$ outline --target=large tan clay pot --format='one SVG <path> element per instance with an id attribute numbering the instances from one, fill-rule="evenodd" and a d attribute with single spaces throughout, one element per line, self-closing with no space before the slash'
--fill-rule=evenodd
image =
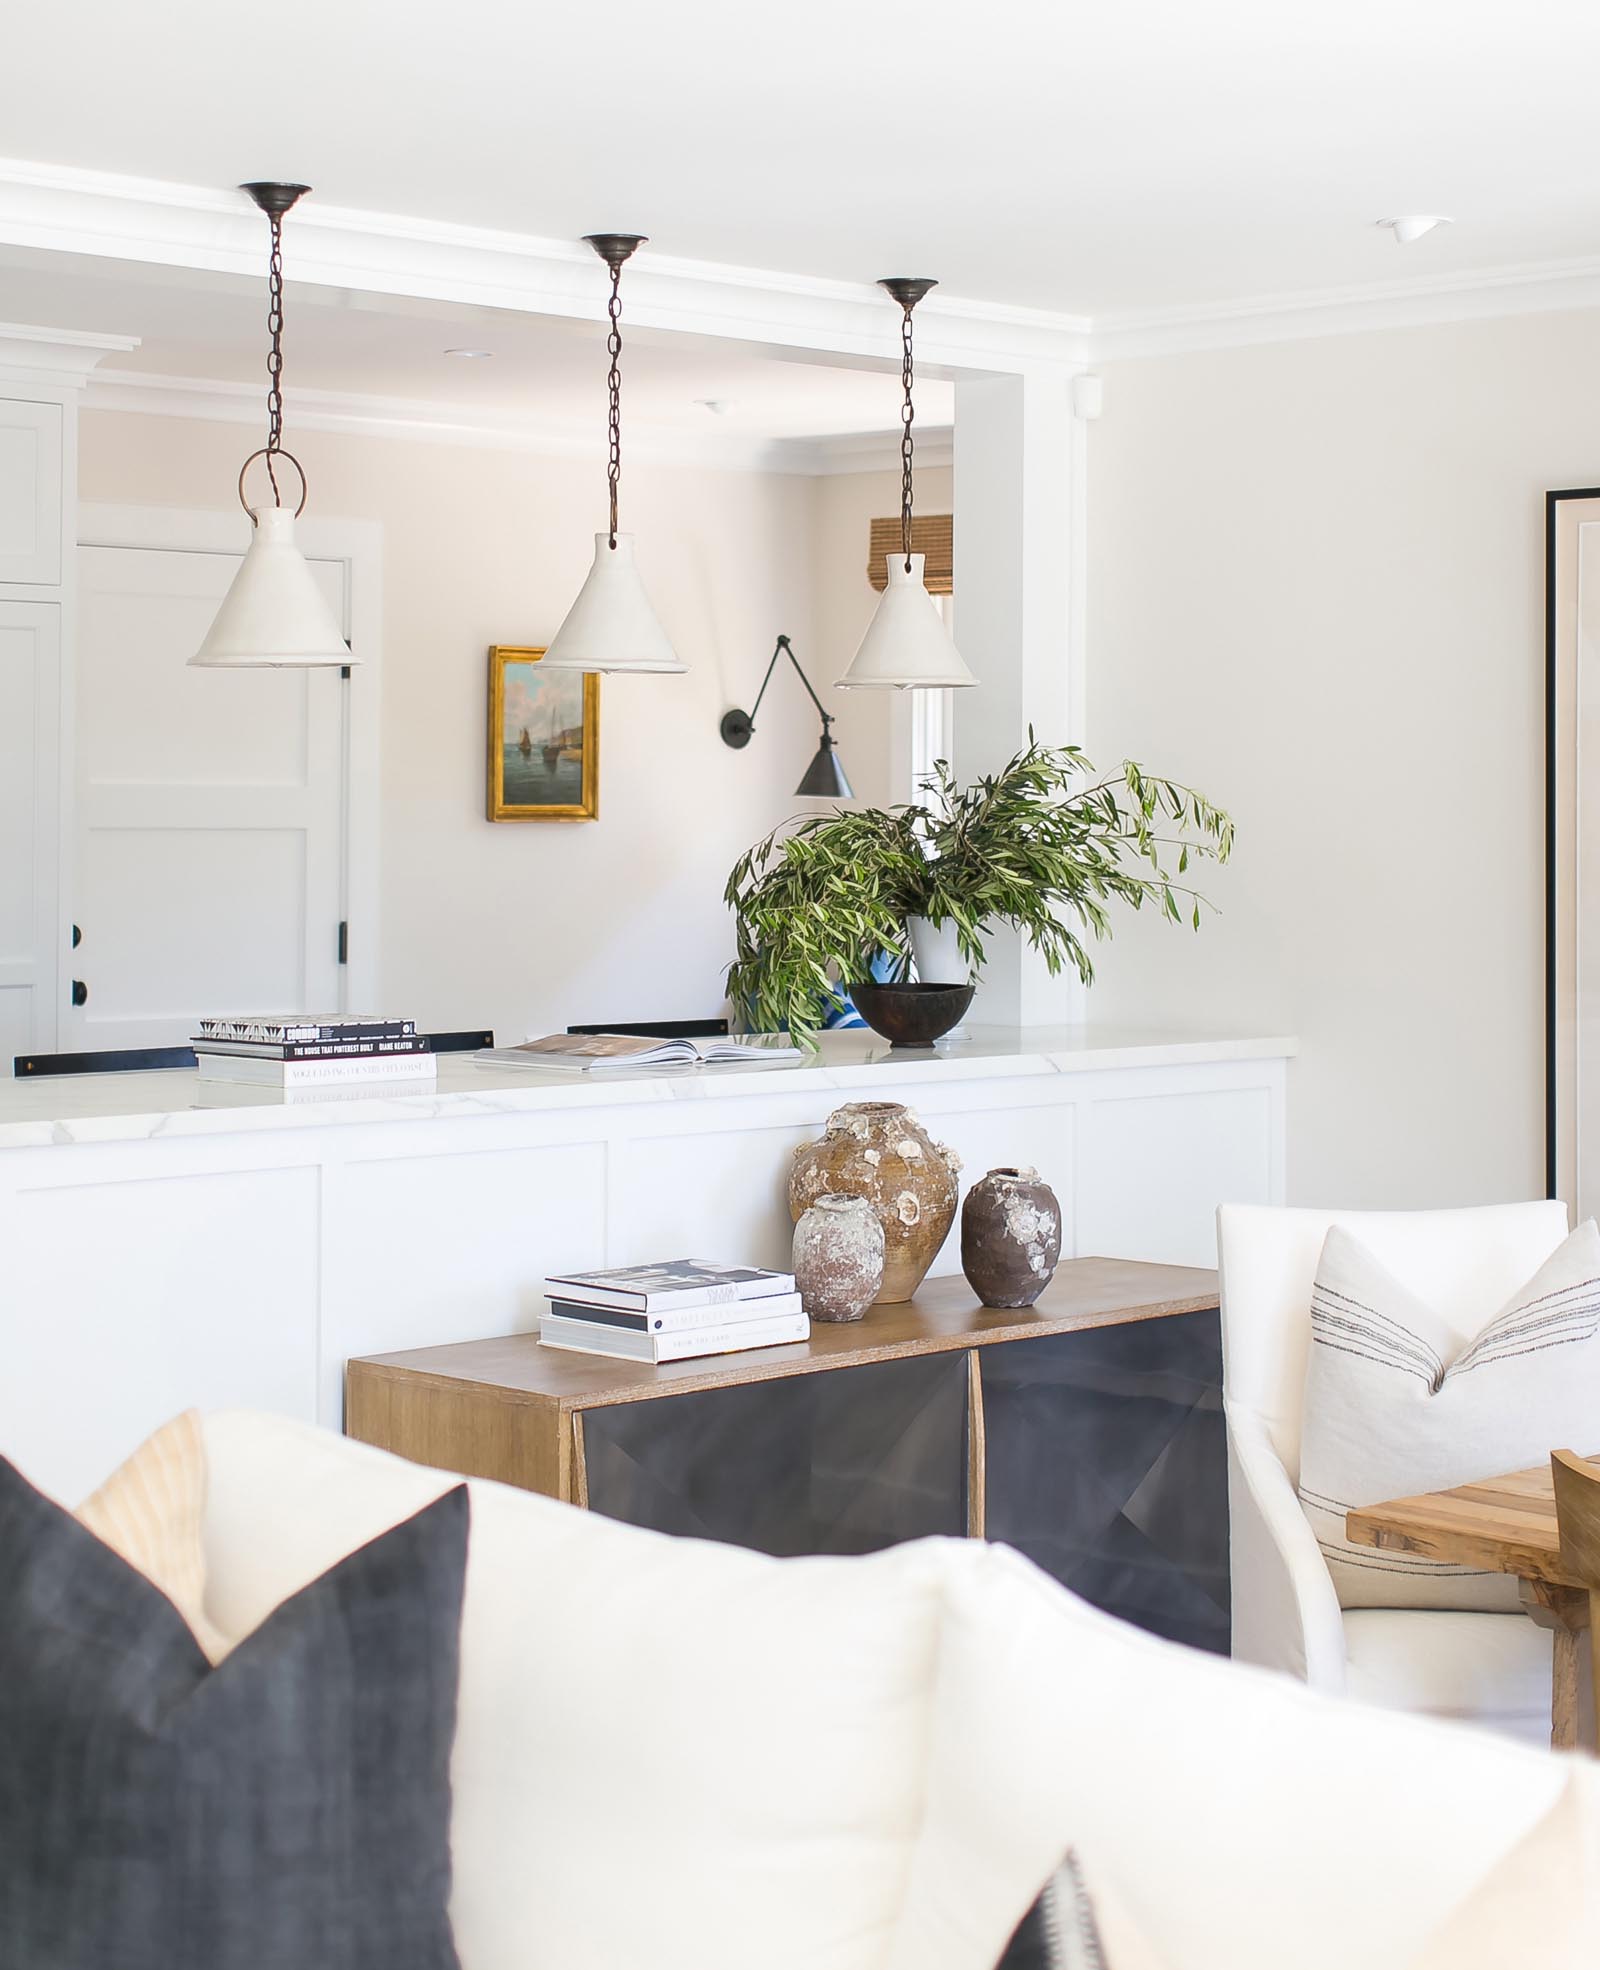
<path id="1" fill-rule="evenodd" d="M 934 1141 L 909 1109 L 899 1103 L 861 1102 L 843 1105 L 828 1118 L 822 1139 L 796 1148 L 789 1184 L 789 1206 L 795 1222 L 821 1194 L 858 1195 L 872 1203 L 885 1230 L 884 1274 L 878 1304 L 906 1301 L 915 1293 L 951 1227 L 957 1206 L 959 1158 Z"/>

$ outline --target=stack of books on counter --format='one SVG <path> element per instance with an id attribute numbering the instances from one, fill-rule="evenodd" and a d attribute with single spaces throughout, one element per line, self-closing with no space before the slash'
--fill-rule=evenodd
<path id="1" fill-rule="evenodd" d="M 426 1036 L 416 1034 L 415 1021 L 359 1014 L 307 1014 L 204 1018 L 192 1041 L 202 1079 L 293 1089 L 355 1083 L 402 1083 L 434 1078 L 437 1064 Z"/>
<path id="2" fill-rule="evenodd" d="M 540 1341 L 548 1346 L 656 1364 L 807 1340 L 811 1328 L 792 1274 L 688 1259 L 549 1277 L 544 1283 L 551 1310 L 541 1321 Z"/>

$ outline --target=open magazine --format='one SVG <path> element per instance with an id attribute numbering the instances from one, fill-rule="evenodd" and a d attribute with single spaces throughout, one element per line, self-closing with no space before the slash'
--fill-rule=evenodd
<path id="1" fill-rule="evenodd" d="M 666 1039 L 615 1034 L 556 1034 L 512 1046 L 481 1049 L 472 1057 L 487 1064 L 533 1068 L 561 1067 L 582 1070 L 601 1068 L 659 1065 L 697 1065 L 757 1061 L 799 1061 L 804 1055 L 783 1033 L 700 1039 L 681 1037 Z"/>

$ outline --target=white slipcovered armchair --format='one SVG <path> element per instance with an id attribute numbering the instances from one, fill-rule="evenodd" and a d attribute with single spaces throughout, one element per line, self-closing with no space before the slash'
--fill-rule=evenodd
<path id="1" fill-rule="evenodd" d="M 1239 1659 L 1289 1672 L 1316 1688 L 1393 1708 L 1476 1722 L 1534 1741 L 1550 1741 L 1551 1637 L 1522 1614 L 1340 1608 L 1334 1585 L 1296 1494 L 1312 1287 L 1324 1238 L 1333 1224 L 1344 1226 L 1424 1301 L 1450 1305 L 1466 1324 L 1488 1321 L 1568 1235 L 1567 1209 L 1557 1201 L 1447 1211 L 1352 1213 L 1229 1205 L 1219 1211 L 1224 1397 L 1229 1443 L 1234 1654 Z"/>

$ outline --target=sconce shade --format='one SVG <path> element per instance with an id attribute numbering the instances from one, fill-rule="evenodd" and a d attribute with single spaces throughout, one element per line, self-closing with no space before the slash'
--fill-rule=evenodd
<path id="1" fill-rule="evenodd" d="M 796 795 L 827 798 L 853 799 L 853 791 L 842 766 L 830 734 L 825 730 L 821 744 L 796 790 Z"/>
<path id="2" fill-rule="evenodd" d="M 192 667 L 255 668 L 342 666 L 356 663 L 304 557 L 294 541 L 294 516 L 287 508 L 267 507 L 254 514 L 254 537 L 199 650 L 189 661 Z"/>
<path id="3" fill-rule="evenodd" d="M 595 535 L 595 558 L 590 573 L 541 662 L 541 668 L 611 673 L 626 672 L 682 674 L 688 668 L 678 658 L 647 597 L 634 560 L 634 535 L 619 532 L 614 549 L 606 532 Z"/>
<path id="4" fill-rule="evenodd" d="M 909 572 L 903 551 L 887 556 L 888 581 L 868 629 L 846 673 L 838 681 L 838 688 L 946 689 L 971 687 L 978 683 L 962 659 L 937 608 L 923 585 L 924 556 L 913 553 Z"/>

